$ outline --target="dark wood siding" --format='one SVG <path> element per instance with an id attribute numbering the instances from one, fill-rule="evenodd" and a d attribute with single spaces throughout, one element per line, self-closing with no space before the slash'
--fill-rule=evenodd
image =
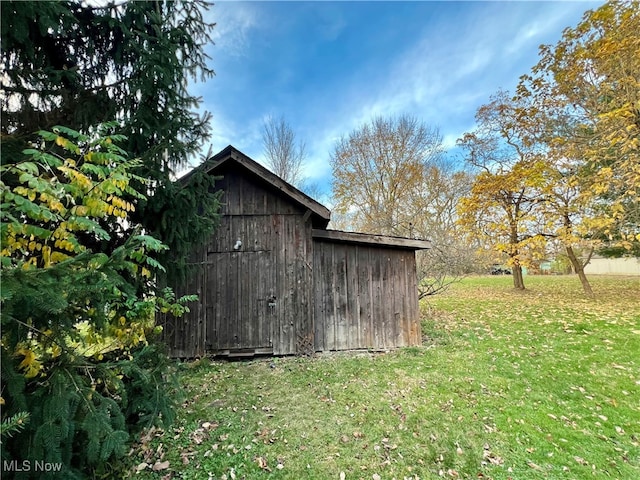
<path id="1" fill-rule="evenodd" d="M 421 339 L 415 268 L 415 249 L 428 248 L 428 242 L 416 240 L 326 230 L 329 211 L 228 146 L 229 157 L 221 158 L 209 172 L 221 177 L 216 186 L 224 191 L 220 225 L 207 243 L 192 255 L 191 262 L 197 270 L 188 283 L 175 289 L 178 295 L 198 293 L 200 300 L 190 305 L 191 311 L 180 319 L 164 318 L 164 336 L 171 354 L 176 357 L 190 358 L 208 355 L 296 354 L 323 351 L 361 349 L 383 349 L 419 344 Z"/>
<path id="2" fill-rule="evenodd" d="M 192 306 L 192 311 L 180 319 L 167 319 L 165 335 L 174 356 L 191 357 L 209 354 L 231 354 L 272 353 L 277 355 L 301 353 L 313 350 L 312 267 L 312 226 L 306 211 L 287 201 L 259 181 L 229 167 L 224 171 L 215 173 L 224 175 L 217 185 L 224 190 L 221 223 L 208 244 L 193 256 L 193 262 L 202 268 L 185 287 L 178 288 L 179 293 L 199 292 L 200 302 Z M 242 246 L 234 248 L 239 241 Z"/>
<path id="3" fill-rule="evenodd" d="M 188 305 L 190 311 L 181 317 L 176 318 L 168 314 L 162 316 L 163 336 L 171 356 L 179 358 L 194 358 L 204 356 L 205 352 L 204 322 L 206 305 L 202 300 L 206 291 L 206 280 L 202 273 L 201 266 L 204 262 L 204 251 L 194 252 L 190 260 L 197 267 L 194 274 L 185 285 L 174 286 L 174 291 L 178 297 L 189 294 L 197 294 L 201 300 L 197 302 L 193 302 Z"/>
<path id="4" fill-rule="evenodd" d="M 420 329 L 415 268 L 415 251 L 343 243 L 327 242 L 317 239 L 314 242 L 314 301 L 316 350 L 322 351 L 358 349 L 384 349 L 418 344 L 420 340 Z"/>

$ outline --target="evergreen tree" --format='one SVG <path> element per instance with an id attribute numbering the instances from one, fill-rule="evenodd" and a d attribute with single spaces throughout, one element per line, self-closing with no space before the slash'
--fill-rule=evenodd
<path id="1" fill-rule="evenodd" d="M 208 79 L 215 73 L 207 64 L 208 57 L 204 51 L 214 25 L 204 19 L 203 14 L 210 6 L 205 0 L 187 1 L 156 0 L 141 2 L 109 2 L 104 5 L 72 1 L 48 2 L 1 2 L 2 67 L 2 117 L 1 126 L 3 157 L 15 158 L 35 138 L 35 132 L 60 124 L 81 131 L 102 122 L 114 120 L 119 122 L 119 131 L 128 138 L 121 147 L 131 155 L 143 159 L 137 174 L 152 181 L 149 200 L 138 205 L 134 220 L 170 247 L 173 261 L 167 267 L 182 264 L 193 243 L 203 242 L 215 226 L 218 197 L 213 191 L 213 178 L 198 176 L 188 190 L 171 182 L 174 169 L 184 165 L 189 157 L 199 150 L 209 135 L 209 113 L 196 114 L 200 100 L 187 91 L 191 81 Z M 108 230 L 118 225 L 102 225 Z M 123 236 L 112 235 L 112 242 Z"/>
<path id="2" fill-rule="evenodd" d="M 155 238 L 141 234 L 141 228 L 130 217 L 144 196 L 132 186 L 136 177 L 132 172 L 141 161 L 129 158 L 116 144 L 125 138 L 111 132 L 111 126 L 102 126 L 90 137 L 64 127 L 39 132 L 38 148 L 25 149 L 17 162 L 3 156 L 4 165 L 0 166 L 0 263 L 3 272 L 0 287 L 0 329 L 3 333 L 0 351 L 0 403 L 2 407 L 0 456 L 3 460 L 3 473 L 16 478 L 119 478 L 118 461 L 126 455 L 128 443 L 140 429 L 157 422 L 171 423 L 175 399 L 168 360 L 153 341 L 161 329 L 155 325 L 156 312 L 180 316 L 195 297 L 176 299 L 169 288 L 157 292 L 153 280 L 163 268 L 151 255 L 167 248 Z M 121 233 L 121 246 L 97 252 L 91 248 L 98 240 L 110 241 L 110 234 L 102 225 L 128 224 L 131 228 Z M 25 462 L 49 462 L 61 465 L 62 473 L 17 470 Z"/>

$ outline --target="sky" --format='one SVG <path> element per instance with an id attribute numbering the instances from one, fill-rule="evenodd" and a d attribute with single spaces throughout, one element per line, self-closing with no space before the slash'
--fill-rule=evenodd
<path id="1" fill-rule="evenodd" d="M 267 117 L 283 117 L 306 146 L 307 154 L 303 172 L 309 184 L 315 184 L 320 193 L 319 200 L 330 204 L 331 172 L 329 158 L 337 140 L 378 116 L 412 115 L 427 125 L 439 129 L 450 158 L 462 162 L 462 153 L 455 146 L 456 139 L 473 129 L 475 111 L 500 89 L 513 91 L 521 75 L 528 73 L 537 62 L 540 44 L 556 44 L 565 28 L 577 26 L 586 10 L 597 8 L 602 2 L 566 1 L 546 2 L 424 1 L 402 2 L 363 1 L 325 2 L 249 2 L 219 1 L 205 14 L 208 20 L 216 23 L 210 44 L 205 48 L 216 75 L 205 82 L 192 85 L 192 91 L 202 98 L 202 109 L 212 113 L 212 154 L 230 144 L 260 163 L 264 163 L 262 128 Z"/>

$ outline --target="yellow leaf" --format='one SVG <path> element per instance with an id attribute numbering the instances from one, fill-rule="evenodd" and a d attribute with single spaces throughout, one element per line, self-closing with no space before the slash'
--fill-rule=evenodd
<path id="1" fill-rule="evenodd" d="M 21 347 L 17 349 L 15 355 L 18 356 L 22 355 L 24 357 L 19 366 L 20 369 L 24 370 L 24 374 L 26 378 L 30 378 L 35 377 L 39 373 L 42 368 L 41 363 L 37 359 L 35 353 L 29 349 L 25 347 Z"/>

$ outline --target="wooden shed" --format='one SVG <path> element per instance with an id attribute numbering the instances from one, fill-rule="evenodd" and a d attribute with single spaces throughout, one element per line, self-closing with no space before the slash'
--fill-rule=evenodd
<path id="1" fill-rule="evenodd" d="M 173 357 L 190 358 L 212 355 L 238 356 L 304 354 L 322 351 L 366 349 L 378 350 L 419 344 L 421 339 L 416 278 L 415 250 L 429 248 L 428 241 L 327 230 L 331 211 L 229 145 L 199 167 L 220 178 L 216 186 L 224 191 L 220 225 L 207 244 L 192 255 L 191 261 L 200 267 L 187 284 L 176 288 L 178 294 L 197 293 L 201 301 L 190 306 L 191 311 L 182 318 L 164 318 L 164 336 Z M 188 176 L 183 181 L 188 189 Z"/>

